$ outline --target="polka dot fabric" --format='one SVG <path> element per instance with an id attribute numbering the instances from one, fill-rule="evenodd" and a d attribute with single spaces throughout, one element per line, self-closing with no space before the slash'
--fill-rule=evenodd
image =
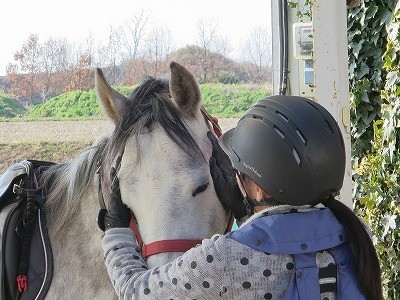
<path id="1" fill-rule="evenodd" d="M 248 247 L 224 236 L 216 235 L 210 239 L 204 240 L 201 245 L 190 250 L 170 263 L 156 269 L 148 270 L 145 263 L 134 243 L 133 234 L 128 228 L 116 228 L 106 231 L 103 241 L 107 269 L 116 291 L 120 299 L 202 299 L 206 300 L 215 299 L 282 299 L 288 287 L 290 278 L 295 268 L 293 257 L 289 255 L 282 255 L 270 254 L 255 250 Z M 325 264 L 331 261 L 324 261 L 322 253 L 319 258 Z M 323 295 L 331 300 L 330 295 Z"/>

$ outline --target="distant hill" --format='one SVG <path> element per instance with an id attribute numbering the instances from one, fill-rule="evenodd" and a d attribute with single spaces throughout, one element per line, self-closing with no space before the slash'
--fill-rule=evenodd
<path id="1" fill-rule="evenodd" d="M 26 113 L 26 109 L 19 103 L 13 99 L 12 98 L 12 97 L 6 94 L 0 93 L 0 117 L 4 117 L 9 118 L 23 115 Z"/>
<path id="2" fill-rule="evenodd" d="M 214 84 L 208 83 L 199 86 L 203 97 L 203 104 L 208 111 L 213 115 L 224 117 L 235 117 L 239 116 L 260 99 L 270 95 L 270 88 L 264 85 L 246 85 L 224 84 Z M 45 117 L 66 119 L 64 118 L 77 118 L 102 117 L 101 109 L 93 89 L 88 91 L 78 91 L 68 92 L 52 98 L 48 100 L 45 104 L 33 106 L 26 116 L 32 118 L 41 118 Z M 132 89 L 131 87 L 116 87 L 116 90 L 125 95 L 129 95 Z"/>
<path id="3" fill-rule="evenodd" d="M 87 91 L 78 91 L 66 92 L 50 99 L 44 104 L 33 106 L 26 116 L 33 118 L 41 118 L 45 117 L 54 118 L 78 118 L 97 117 L 102 115 L 100 106 L 99 104 L 94 89 Z M 127 96 L 131 92 L 132 88 L 130 87 L 116 87 L 115 89 L 119 91 L 122 94 Z"/>

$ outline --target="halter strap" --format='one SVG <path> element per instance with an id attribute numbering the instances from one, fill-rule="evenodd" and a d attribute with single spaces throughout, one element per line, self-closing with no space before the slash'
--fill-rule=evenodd
<path id="1" fill-rule="evenodd" d="M 217 137 L 220 137 L 222 134 L 222 130 L 218 123 L 218 118 L 211 116 L 206 110 L 203 106 L 200 109 L 200 110 L 202 114 L 205 119 L 206 123 L 209 122 L 210 122 L 213 128 L 213 130 Z"/>
<path id="2" fill-rule="evenodd" d="M 137 221 L 134 214 L 132 213 L 131 221 L 130 222 L 129 227 L 134 233 L 137 242 L 139 247 L 140 247 L 143 258 L 146 259 L 150 256 L 157 254 L 169 252 L 185 252 L 199 244 L 201 244 L 202 240 L 183 239 L 163 240 L 153 242 L 148 244 L 144 244 L 143 240 L 140 234 Z M 235 218 L 232 212 L 228 221 L 227 227 L 224 233 L 225 234 L 232 230 L 231 229 Z"/>

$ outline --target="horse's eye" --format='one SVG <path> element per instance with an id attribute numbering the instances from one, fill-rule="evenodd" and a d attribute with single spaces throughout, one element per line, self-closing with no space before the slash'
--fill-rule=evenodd
<path id="1" fill-rule="evenodd" d="M 194 197 L 198 194 L 204 192 L 207 188 L 209 184 L 210 183 L 206 183 L 206 184 L 200 186 L 193 192 L 192 196 Z"/>

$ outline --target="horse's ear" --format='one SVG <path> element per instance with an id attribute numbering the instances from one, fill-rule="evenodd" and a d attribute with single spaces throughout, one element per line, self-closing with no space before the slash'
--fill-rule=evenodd
<path id="1" fill-rule="evenodd" d="M 181 110 L 186 117 L 194 116 L 195 112 L 200 109 L 201 101 L 201 94 L 197 83 L 192 73 L 188 71 L 185 67 L 175 62 L 171 62 L 170 65 L 171 72 L 170 87 L 170 92 L 172 96 L 173 100 Z"/>
<path id="2" fill-rule="evenodd" d="M 104 111 L 112 120 L 116 124 L 119 122 L 124 104 L 125 101 L 127 101 L 127 98 L 112 88 L 108 83 L 101 69 L 97 67 L 95 75 L 95 84 L 97 96 L 101 103 Z"/>

